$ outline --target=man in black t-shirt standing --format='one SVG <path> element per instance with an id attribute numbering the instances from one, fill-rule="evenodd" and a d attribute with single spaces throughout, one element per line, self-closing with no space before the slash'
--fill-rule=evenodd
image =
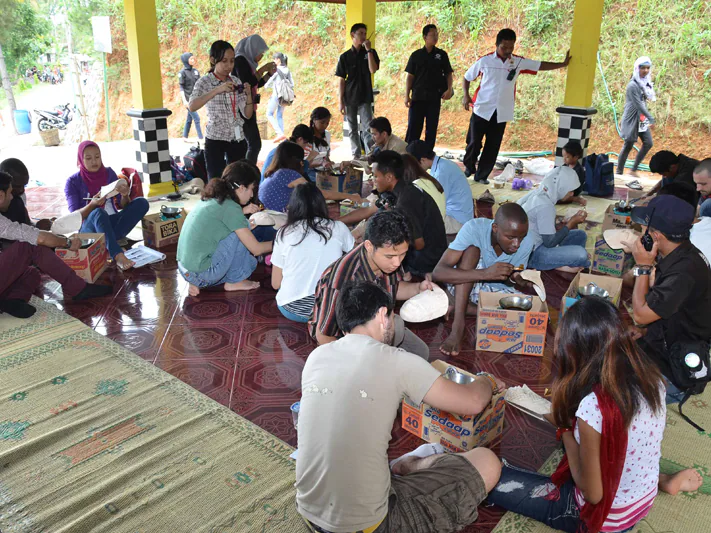
<path id="1" fill-rule="evenodd" d="M 354 158 L 370 151 L 373 144 L 372 136 L 369 131 L 369 125 L 373 117 L 372 105 L 374 101 L 373 95 L 372 76 L 379 68 L 380 61 L 376 51 L 371 47 L 371 43 L 367 36 L 367 26 L 361 23 L 353 25 L 350 31 L 353 45 L 351 49 L 340 55 L 335 74 L 339 79 L 339 98 L 341 114 L 345 116 L 349 129 L 349 136 L 351 143 L 352 154 Z"/>
<path id="2" fill-rule="evenodd" d="M 670 350 L 676 342 L 711 341 L 711 270 L 705 256 L 688 240 L 695 215 L 695 208 L 689 203 L 673 195 L 660 195 L 651 200 L 647 207 L 634 207 L 631 220 L 649 228 L 649 234 L 654 242 L 651 251 L 646 251 L 640 238 L 631 246 L 636 264 L 634 269 L 635 283 L 632 300 L 634 320 L 638 324 L 646 327 L 646 333 L 639 341 L 641 346 L 654 361 L 667 379 L 667 403 L 680 402 L 684 393 L 668 380 L 672 375 L 669 359 Z M 655 270 L 654 284 L 650 284 L 651 270 Z"/>
<path id="3" fill-rule="evenodd" d="M 442 100 L 450 100 L 453 95 L 453 71 L 447 53 L 443 50 L 436 47 L 438 40 L 438 31 L 435 25 L 429 24 L 422 29 L 425 46 L 411 54 L 406 67 L 407 76 L 406 85 L 405 104 L 409 109 L 409 118 L 406 139 L 407 143 L 420 139 L 423 127 L 426 121 L 425 142 L 430 150 L 434 149 L 436 138 Z"/>

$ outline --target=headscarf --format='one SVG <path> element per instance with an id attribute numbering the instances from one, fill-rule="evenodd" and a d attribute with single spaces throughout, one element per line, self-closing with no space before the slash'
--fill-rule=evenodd
<path id="1" fill-rule="evenodd" d="M 109 174 L 108 169 L 104 166 L 103 161 L 99 170 L 95 172 L 90 172 L 84 164 L 83 159 L 84 151 L 89 147 L 95 147 L 100 150 L 99 146 L 94 141 L 84 141 L 79 145 L 77 163 L 80 169 L 80 174 L 89 191 L 89 195 L 93 197 L 100 191 L 101 187 L 108 184 Z"/>
<path id="2" fill-rule="evenodd" d="M 258 67 L 256 57 L 266 52 L 269 48 L 263 38 L 259 34 L 254 34 L 240 40 L 235 47 L 235 57 L 241 56 L 244 57 L 255 71 Z"/>
<path id="3" fill-rule="evenodd" d="M 563 198 L 571 191 L 573 191 L 580 186 L 580 181 L 576 172 L 571 168 L 567 166 L 560 166 L 547 173 L 538 188 L 528 193 L 517 201 L 527 212 L 541 205 L 549 204 L 554 205 Z"/>
<path id="4" fill-rule="evenodd" d="M 648 100 L 652 101 L 656 101 L 656 95 L 654 90 L 654 86 L 651 75 L 652 73 L 652 63 L 650 58 L 646 56 L 642 56 L 637 59 L 634 64 L 634 71 L 633 78 L 643 89 Z M 649 65 L 649 73 L 644 77 L 640 77 L 639 68 L 643 65 Z"/>
<path id="5" fill-rule="evenodd" d="M 184 52 L 180 57 L 185 69 L 190 70 L 193 68 L 189 63 L 189 59 L 193 56 L 193 54 L 189 52 Z"/>

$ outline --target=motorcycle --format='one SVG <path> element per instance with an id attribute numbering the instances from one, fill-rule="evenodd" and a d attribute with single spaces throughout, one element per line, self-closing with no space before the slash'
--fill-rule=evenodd
<path id="1" fill-rule="evenodd" d="M 74 113 L 69 103 L 62 106 L 57 106 L 51 111 L 35 109 L 34 111 L 40 118 L 38 119 L 37 126 L 40 131 L 47 131 L 53 129 L 65 129 L 67 124 L 72 121 Z"/>

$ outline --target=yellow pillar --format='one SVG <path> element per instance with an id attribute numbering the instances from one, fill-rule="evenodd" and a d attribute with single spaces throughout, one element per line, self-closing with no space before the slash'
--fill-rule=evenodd
<path id="1" fill-rule="evenodd" d="M 376 0 L 346 0 L 346 49 L 352 47 L 352 40 L 350 34 L 350 28 L 357 23 L 363 23 L 367 26 L 368 34 L 371 39 L 373 47 L 375 47 L 375 35 L 374 35 L 376 24 Z"/>
<path id="2" fill-rule="evenodd" d="M 126 25 L 126 30 L 133 103 L 134 109 L 157 109 L 163 107 L 162 92 L 162 86 L 155 0 L 125 0 L 124 5 Z"/>
<path id="3" fill-rule="evenodd" d="M 134 138 L 138 144 L 136 154 L 143 175 L 144 187 L 148 185 L 147 196 L 160 196 L 176 191 L 172 180 L 171 161 L 168 142 L 167 116 L 171 115 L 171 111 L 163 107 L 162 82 L 155 0 L 124 0 L 124 4 L 133 107 L 127 114 L 132 118 Z"/>
<path id="4" fill-rule="evenodd" d="M 596 61 L 601 29 L 604 0 L 576 0 L 570 48 L 572 59 L 567 69 L 567 76 L 564 105 L 572 107 L 587 108 L 591 107 L 596 71 Z"/>

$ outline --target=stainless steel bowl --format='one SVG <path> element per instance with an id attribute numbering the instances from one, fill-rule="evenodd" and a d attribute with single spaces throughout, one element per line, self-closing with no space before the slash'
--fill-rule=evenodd
<path id="1" fill-rule="evenodd" d="M 597 296 L 603 298 L 608 299 L 610 295 L 607 290 L 599 286 L 593 282 L 591 282 L 586 285 L 578 288 L 578 294 L 583 297 L 588 296 Z"/>
<path id="2" fill-rule="evenodd" d="M 445 378 L 455 383 L 460 384 L 468 384 L 474 382 L 475 378 L 466 374 L 459 372 L 453 367 L 448 367 L 444 375 Z"/>
<path id="3" fill-rule="evenodd" d="M 533 301 L 531 296 L 507 296 L 499 299 L 499 304 L 502 309 L 511 309 L 527 311 L 531 310 L 533 305 Z"/>
<path id="4" fill-rule="evenodd" d="M 81 239 L 81 248 L 87 248 L 96 242 L 96 240 L 92 238 L 84 238 L 86 239 Z"/>
<path id="5" fill-rule="evenodd" d="M 161 214 L 167 217 L 177 217 L 180 213 L 181 208 L 177 207 L 171 207 L 163 205 L 162 207 L 161 205 Z"/>

